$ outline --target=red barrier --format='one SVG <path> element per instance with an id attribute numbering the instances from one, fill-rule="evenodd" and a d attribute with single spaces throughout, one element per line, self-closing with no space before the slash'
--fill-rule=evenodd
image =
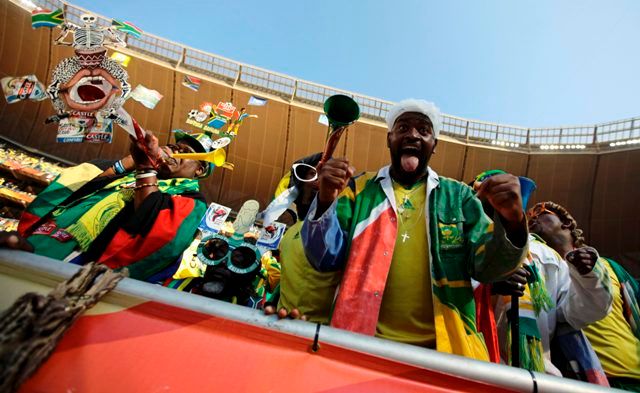
<path id="1" fill-rule="evenodd" d="M 140 305 L 112 313 L 82 316 L 68 332 L 52 356 L 22 388 L 22 392 L 44 391 L 77 392 L 159 392 L 236 391 L 261 392 L 353 392 L 480 391 L 502 392 L 507 390 L 501 388 L 396 362 L 322 343 L 319 352 L 312 353 L 310 340 L 154 302 L 147 302 Z"/>

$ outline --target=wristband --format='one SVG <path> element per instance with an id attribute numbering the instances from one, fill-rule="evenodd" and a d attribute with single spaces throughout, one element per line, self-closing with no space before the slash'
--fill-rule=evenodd
<path id="1" fill-rule="evenodd" d="M 118 161 L 114 163 L 112 167 L 114 171 L 117 175 L 124 174 L 126 171 L 123 164 L 121 160 L 118 160 Z"/>
<path id="2" fill-rule="evenodd" d="M 148 171 L 150 172 L 145 172 L 143 173 L 137 172 L 135 176 L 135 179 L 142 179 L 151 177 L 155 177 L 157 176 L 157 172 L 153 171 Z"/>

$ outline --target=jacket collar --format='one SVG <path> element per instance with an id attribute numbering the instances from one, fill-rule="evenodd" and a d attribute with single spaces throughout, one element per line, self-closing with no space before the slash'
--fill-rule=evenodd
<path id="1" fill-rule="evenodd" d="M 380 182 L 381 187 L 392 207 L 395 212 L 396 210 L 396 203 L 390 173 L 389 174 L 390 165 L 387 165 L 379 170 L 374 180 L 376 182 Z M 427 202 L 431 191 L 435 188 L 439 187 L 439 177 L 435 171 L 428 167 L 427 188 L 426 186 Z M 426 210 L 426 204 L 425 207 Z"/>
<path id="2" fill-rule="evenodd" d="M 428 177 L 427 179 L 429 188 L 435 188 L 439 186 L 439 177 L 437 173 L 432 169 L 428 166 Z M 375 179 L 376 183 L 385 179 L 391 180 L 390 171 L 390 164 L 381 168 L 376 175 Z"/>

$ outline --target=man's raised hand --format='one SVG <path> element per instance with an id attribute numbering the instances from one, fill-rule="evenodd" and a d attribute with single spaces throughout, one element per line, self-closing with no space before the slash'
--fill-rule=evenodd
<path id="1" fill-rule="evenodd" d="M 343 158 L 335 158 L 327 161 L 319 170 L 318 212 L 317 216 L 321 215 L 333 202 L 348 184 L 350 178 L 354 175 L 355 169 L 350 165 L 348 160 Z"/>
<path id="2" fill-rule="evenodd" d="M 510 174 L 499 174 L 488 178 L 482 182 L 477 193 L 478 198 L 487 200 L 498 214 L 502 217 L 502 222 L 506 230 L 508 238 L 518 247 L 523 247 L 527 241 L 527 228 L 520 190 L 520 183 L 518 177 Z"/>

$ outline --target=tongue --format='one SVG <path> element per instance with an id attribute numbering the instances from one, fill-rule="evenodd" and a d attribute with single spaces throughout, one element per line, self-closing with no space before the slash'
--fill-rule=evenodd
<path id="1" fill-rule="evenodd" d="M 417 156 L 404 154 L 401 158 L 401 163 L 402 167 L 405 172 L 414 172 L 417 168 L 419 164 L 419 160 Z"/>

